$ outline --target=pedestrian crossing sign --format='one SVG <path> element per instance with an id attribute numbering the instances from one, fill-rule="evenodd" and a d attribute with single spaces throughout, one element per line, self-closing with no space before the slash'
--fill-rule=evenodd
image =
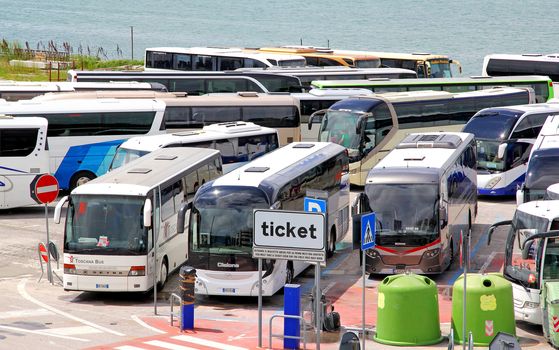
<path id="1" fill-rule="evenodd" d="M 376 228 L 375 225 L 376 215 L 373 211 L 373 213 L 366 214 L 361 217 L 361 250 L 366 250 L 374 247 L 375 245 Z"/>

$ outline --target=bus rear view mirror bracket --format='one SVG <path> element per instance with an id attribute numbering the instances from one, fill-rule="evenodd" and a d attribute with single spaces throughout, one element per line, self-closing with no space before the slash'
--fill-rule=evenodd
<path id="1" fill-rule="evenodd" d="M 67 201 L 68 203 L 68 196 L 63 196 L 57 204 L 55 208 L 54 215 L 54 223 L 59 224 L 60 222 L 61 216 L 61 212 L 62 208 Z"/>
<path id="2" fill-rule="evenodd" d="M 319 124 L 322 120 L 327 111 L 327 109 L 323 109 L 321 110 L 316 111 L 309 116 L 308 122 L 307 127 L 308 125 L 308 130 L 311 130 L 313 124 L 315 119 L 317 119 Z"/>
<path id="3" fill-rule="evenodd" d="M 494 224 L 490 226 L 487 232 L 487 245 L 490 245 L 492 235 L 495 229 L 500 226 L 511 225 L 513 221 L 509 220 L 504 220 L 506 221 L 501 221 Z"/>
<path id="4" fill-rule="evenodd" d="M 146 228 L 150 228 L 152 225 L 151 215 L 152 211 L 152 203 L 151 201 L 148 197 L 145 201 L 143 209 L 143 226 Z"/>
<path id="5" fill-rule="evenodd" d="M 186 214 L 192 207 L 192 202 L 187 202 L 189 203 L 182 203 L 177 215 L 177 233 L 184 233 L 185 219 Z"/>

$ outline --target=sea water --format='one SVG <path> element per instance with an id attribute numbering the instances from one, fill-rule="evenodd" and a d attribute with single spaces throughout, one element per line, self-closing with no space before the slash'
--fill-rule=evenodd
<path id="1" fill-rule="evenodd" d="M 99 54 L 108 58 L 131 58 L 133 41 L 133 58 L 142 59 L 145 47 L 170 46 L 234 46 L 251 47 L 301 44 L 346 49 L 404 52 L 427 52 L 448 55 L 462 63 L 464 76 L 480 74 L 484 55 L 492 53 L 553 53 L 559 51 L 556 47 L 559 31 L 554 23 L 559 14 L 559 7 L 555 0 L 357 0 L 344 2 L 329 0 L 314 1 L 286 0 L 280 1 L 256 0 L 204 1 L 174 0 L 147 1 L 143 0 L 99 0 L 91 1 L 69 0 L 36 1 L 22 0 L 0 0 L 1 15 L 0 26 L 0 39 L 28 43 L 31 48 L 44 47 L 51 39 L 60 48 L 63 42 L 69 43 L 76 54 L 80 48 L 82 53 Z"/>

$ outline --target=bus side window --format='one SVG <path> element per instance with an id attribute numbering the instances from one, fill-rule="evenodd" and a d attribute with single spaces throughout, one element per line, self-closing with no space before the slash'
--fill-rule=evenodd
<path id="1" fill-rule="evenodd" d="M 198 172 L 199 186 L 201 186 L 212 179 L 210 177 L 210 172 L 209 165 L 207 164 L 205 164 L 199 167 L 197 171 Z"/>
<path id="2" fill-rule="evenodd" d="M 187 198 L 188 199 L 192 200 L 199 186 L 199 183 L 197 170 L 193 170 L 192 172 L 188 174 L 184 177 L 184 181 L 186 186 L 186 190 Z"/>
<path id="3" fill-rule="evenodd" d="M 216 158 L 214 161 L 209 163 L 209 180 L 213 180 L 221 176 L 222 168 L 220 158 Z"/>
<path id="4" fill-rule="evenodd" d="M 175 213 L 173 190 L 173 184 L 171 184 L 161 190 L 161 202 L 162 200 L 161 209 L 161 216 L 162 220 L 164 220 L 168 218 Z"/>
<path id="5" fill-rule="evenodd" d="M 233 144 L 230 140 L 226 139 L 222 140 L 216 140 L 215 146 L 218 151 L 220 151 L 221 156 L 224 164 L 232 163 L 240 161 L 247 161 L 249 157 L 245 154 L 241 154 L 237 155 Z"/>

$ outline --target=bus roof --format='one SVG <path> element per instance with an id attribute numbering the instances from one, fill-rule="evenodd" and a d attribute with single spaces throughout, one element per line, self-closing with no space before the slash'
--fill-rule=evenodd
<path id="1" fill-rule="evenodd" d="M 17 114 L 40 113 L 57 113 L 69 111 L 81 112 L 114 111 L 133 111 L 152 110 L 159 109 L 163 110 L 164 106 L 162 103 L 152 99 L 124 99 L 120 100 L 116 99 L 74 99 L 63 102 L 55 101 L 24 100 L 13 102 L 0 102 L 0 114 Z"/>
<path id="2" fill-rule="evenodd" d="M 311 57 L 325 57 L 346 58 L 350 58 L 358 60 L 378 60 L 379 57 L 371 54 L 363 53 L 344 53 L 336 52 L 331 49 L 320 49 L 313 47 L 295 47 L 284 46 L 280 47 L 264 47 L 253 49 L 246 49 L 251 50 L 256 50 L 256 52 L 265 52 L 300 55 Z"/>
<path id="3" fill-rule="evenodd" d="M 506 76 L 484 77 L 478 76 L 466 78 L 459 77 L 455 78 L 406 79 L 399 79 L 379 78 L 356 80 L 329 80 L 315 81 L 311 82 L 312 86 L 320 88 L 332 88 L 338 86 L 342 87 L 345 86 L 386 86 L 415 85 L 427 86 L 428 85 L 456 85 L 478 83 L 505 83 L 529 81 L 548 81 L 551 85 L 551 79 L 546 76 L 533 75 L 531 76 Z"/>
<path id="4" fill-rule="evenodd" d="M 373 94 L 370 89 L 356 88 L 343 88 L 339 89 L 312 89 L 308 92 L 304 93 L 293 93 L 290 95 L 300 100 L 310 100 L 323 99 L 327 100 L 336 99 L 346 98 L 351 96 L 366 95 L 371 95 Z"/>
<path id="5" fill-rule="evenodd" d="M 559 115 L 553 115 L 548 117 L 541 130 L 538 139 L 543 136 L 559 136 Z M 559 146 L 558 144 L 556 147 Z"/>
<path id="6" fill-rule="evenodd" d="M 542 62 L 555 62 L 559 63 L 559 54 L 551 54 L 547 55 L 541 54 L 491 54 L 485 56 L 484 60 L 494 59 L 513 60 L 527 61 Z"/>
<path id="7" fill-rule="evenodd" d="M 532 114 L 533 113 L 547 113 L 545 112 L 554 113 L 559 112 L 559 104 L 555 103 L 549 103 L 549 100 L 548 103 L 541 103 L 531 104 L 517 105 L 497 107 L 492 107 L 483 109 L 479 113 L 486 111 L 493 110 L 507 110 L 516 112 L 524 114 L 528 113 Z"/>
<path id="8" fill-rule="evenodd" d="M 412 133 L 407 136 L 370 171 L 367 177 L 366 184 L 379 183 L 438 183 L 439 177 L 452 163 L 457 154 L 457 150 L 462 151 L 474 138 L 473 134 L 457 132 L 430 132 L 426 133 Z"/>
<path id="9" fill-rule="evenodd" d="M 256 187 L 261 189 L 267 194 L 269 199 L 273 199 L 281 187 L 292 180 L 295 177 L 315 167 L 323 161 L 325 156 L 331 157 L 346 151 L 344 147 L 330 142 L 294 142 L 262 156 L 228 173 L 212 182 L 212 187 L 221 186 L 239 186 Z"/>
<path id="10" fill-rule="evenodd" d="M 536 201 L 532 201 L 518 205 L 516 210 L 522 212 L 535 216 L 545 218 L 551 221 L 554 219 L 559 217 L 559 200 L 538 200 Z"/>
<path id="11" fill-rule="evenodd" d="M 150 90 L 154 89 L 160 91 L 167 91 L 164 85 L 157 83 L 151 83 L 131 81 L 121 82 L 50 82 L 31 82 L 9 81 L 0 81 L 0 91 L 43 91 L 47 92 L 52 91 L 63 91 L 88 90 L 124 89 L 145 89 Z"/>
<path id="12" fill-rule="evenodd" d="M 219 157 L 219 151 L 211 149 L 191 148 L 164 148 L 156 150 L 132 162 L 111 171 L 106 174 L 77 187 L 72 191 L 71 195 L 115 195 L 146 196 L 151 189 L 164 183 L 169 180 L 174 176 L 189 168 L 194 168 L 201 162 L 215 157 Z"/>
<path id="13" fill-rule="evenodd" d="M 8 128 L 12 128 L 23 127 L 23 128 L 30 127 L 47 127 L 48 123 L 47 119 L 39 117 L 16 117 L 9 115 L 0 115 L 0 129 Z"/>
<path id="14" fill-rule="evenodd" d="M 405 53 L 383 52 L 371 51 L 349 50 L 334 50 L 335 53 L 344 54 L 350 53 L 354 53 L 367 54 L 376 56 L 380 58 L 389 58 L 407 60 L 419 60 L 444 59 L 448 60 L 450 58 L 446 55 L 436 54 L 417 52 L 419 53 Z"/>
<path id="15" fill-rule="evenodd" d="M 119 147 L 123 149 L 132 149 L 150 152 L 157 149 L 173 144 L 187 144 L 226 138 L 242 134 L 242 136 L 251 136 L 264 134 L 277 133 L 275 129 L 260 126 L 250 122 L 230 122 L 228 123 L 221 123 L 208 125 L 199 130 L 183 131 L 170 134 L 165 134 L 145 136 L 139 136 L 131 138 L 122 143 Z"/>
<path id="16" fill-rule="evenodd" d="M 304 60 L 304 56 L 268 53 L 260 52 L 249 52 L 245 51 L 241 48 L 231 48 L 209 47 L 192 47 L 188 48 L 178 47 L 156 47 L 154 48 L 146 48 L 146 52 L 149 51 L 168 52 L 177 53 L 206 55 L 225 56 L 231 57 L 254 58 L 258 59 L 260 58 L 278 60 L 278 61 L 285 60 Z"/>
<path id="17" fill-rule="evenodd" d="M 283 67 L 273 66 L 275 67 L 259 68 L 239 68 L 232 72 L 245 72 L 249 73 L 254 72 L 265 72 L 277 74 L 291 74 L 297 76 L 310 76 L 319 74 L 338 75 L 362 75 L 367 74 L 371 75 L 407 73 L 417 75 L 416 71 L 399 68 L 352 68 L 345 66 L 337 66 L 317 67 L 313 66 L 301 67 Z"/>

